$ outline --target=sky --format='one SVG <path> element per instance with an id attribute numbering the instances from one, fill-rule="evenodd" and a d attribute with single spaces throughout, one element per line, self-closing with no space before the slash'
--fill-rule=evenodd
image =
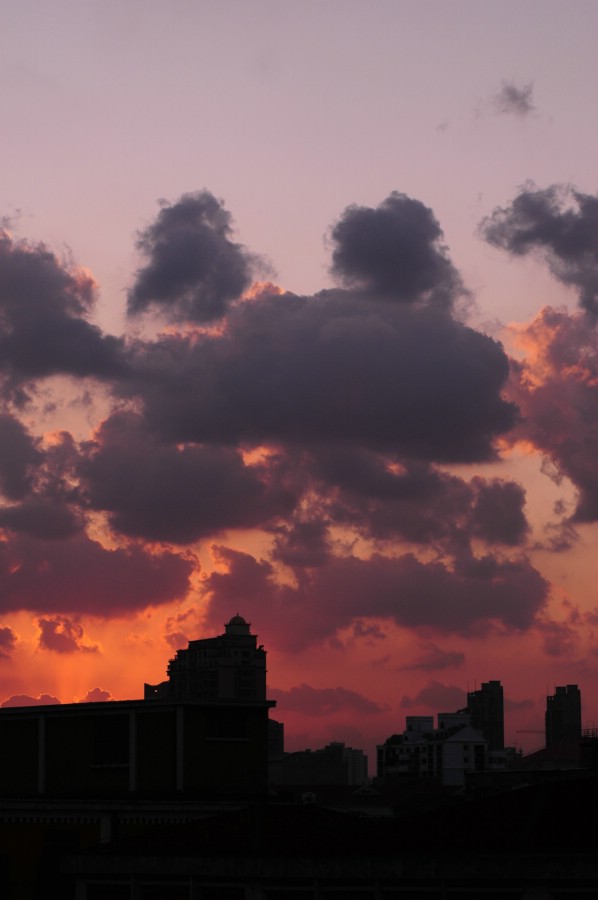
<path id="1" fill-rule="evenodd" d="M 598 723 L 598 601 L 595 594 L 598 505 L 598 187 L 595 169 L 598 6 L 592 2 L 524 2 L 305 0 L 90 2 L 1 0 L 0 48 L 0 704 L 134 698 L 165 676 L 168 659 L 189 640 L 218 634 L 238 611 L 268 650 L 268 684 L 291 751 L 339 740 L 368 751 L 404 727 L 405 716 L 451 711 L 464 706 L 467 692 L 494 678 L 504 683 L 507 741 L 529 751 L 543 744 L 545 698 L 560 684 L 580 685 L 584 726 Z"/>

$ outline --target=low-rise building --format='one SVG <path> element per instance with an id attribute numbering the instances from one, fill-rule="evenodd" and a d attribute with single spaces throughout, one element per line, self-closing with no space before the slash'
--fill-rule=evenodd
<path id="1" fill-rule="evenodd" d="M 488 757 L 487 742 L 480 732 L 473 728 L 468 714 L 462 711 L 457 713 L 439 713 L 437 729 L 433 727 L 433 716 L 407 716 L 406 727 L 402 734 L 396 734 L 388 738 L 385 743 L 377 746 L 377 777 L 383 781 L 392 781 L 411 777 L 434 779 L 446 786 L 458 786 L 464 784 L 467 772 L 486 770 Z"/>
<path id="2" fill-rule="evenodd" d="M 268 764 L 268 712 L 276 703 L 266 699 L 266 655 L 242 617 L 236 615 L 226 624 L 223 636 L 190 642 L 188 650 L 180 650 L 168 666 L 169 680 L 157 686 L 146 686 L 145 699 L 5 708 L 0 710 L 0 797 L 71 797 L 174 796 L 254 796 L 266 792 Z"/>

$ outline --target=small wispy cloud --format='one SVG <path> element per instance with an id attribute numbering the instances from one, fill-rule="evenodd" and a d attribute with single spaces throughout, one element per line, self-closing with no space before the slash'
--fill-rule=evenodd
<path id="1" fill-rule="evenodd" d="M 499 114 L 516 116 L 522 118 L 535 113 L 536 109 L 533 99 L 533 81 L 526 84 L 519 85 L 512 81 L 503 81 L 501 88 L 493 97 L 491 103 L 491 107 L 494 112 Z"/>

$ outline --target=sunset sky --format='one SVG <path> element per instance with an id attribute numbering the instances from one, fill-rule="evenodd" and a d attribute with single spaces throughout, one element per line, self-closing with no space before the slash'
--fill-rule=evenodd
<path id="1" fill-rule="evenodd" d="M 453 711 L 482 680 L 501 679 L 506 692 L 506 740 L 530 750 L 543 744 L 545 698 L 558 684 L 580 684 L 584 725 L 598 725 L 598 613 L 596 545 L 598 534 L 598 106 L 597 3 L 332 0 L 222 2 L 134 0 L 1 0 L 0 5 L 0 393 L 0 704 L 134 698 L 165 676 L 168 659 L 191 639 L 218 634 L 233 613 L 245 615 L 268 651 L 268 683 L 291 750 L 341 740 L 367 750 L 404 727 L 405 715 Z"/>

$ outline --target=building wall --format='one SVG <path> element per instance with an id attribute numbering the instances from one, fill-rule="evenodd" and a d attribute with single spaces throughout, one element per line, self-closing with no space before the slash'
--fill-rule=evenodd
<path id="1" fill-rule="evenodd" d="M 0 713 L 0 796 L 116 796 L 134 793 L 172 795 L 183 792 L 226 795 L 236 793 L 255 795 L 267 790 L 268 703 L 249 705 L 121 701 L 107 703 L 3 709 Z"/>

